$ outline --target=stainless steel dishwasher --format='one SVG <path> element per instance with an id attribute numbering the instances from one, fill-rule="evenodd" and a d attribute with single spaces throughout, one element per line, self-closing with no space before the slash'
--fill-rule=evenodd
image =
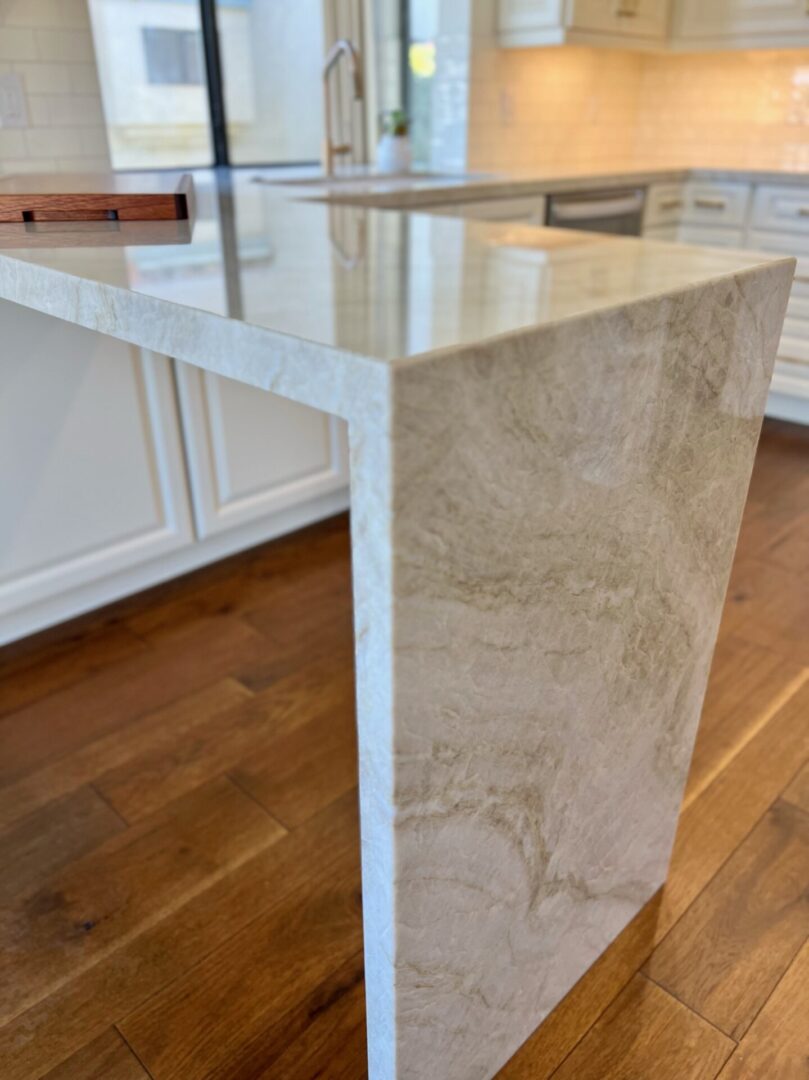
<path id="1" fill-rule="evenodd" d="M 640 236 L 646 189 L 640 188 L 606 191 L 590 191 L 549 195 L 546 225 L 561 228 L 567 228 L 614 234 Z"/>

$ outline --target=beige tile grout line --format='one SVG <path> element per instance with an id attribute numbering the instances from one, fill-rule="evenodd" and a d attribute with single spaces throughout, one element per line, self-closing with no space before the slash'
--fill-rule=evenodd
<path id="1" fill-rule="evenodd" d="M 687 809 L 713 782 L 763 729 L 776 713 L 792 699 L 809 679 L 809 668 L 803 668 L 783 689 L 744 734 L 743 738 L 734 747 L 727 751 L 711 770 L 704 776 L 699 784 L 686 795 L 681 806 L 681 813 Z"/>

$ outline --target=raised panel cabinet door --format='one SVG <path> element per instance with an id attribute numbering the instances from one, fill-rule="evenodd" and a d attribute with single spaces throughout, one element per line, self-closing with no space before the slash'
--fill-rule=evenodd
<path id="1" fill-rule="evenodd" d="M 343 420 L 235 381 L 178 362 L 177 375 L 182 420 L 196 526 L 200 538 L 265 518 L 269 526 L 275 513 L 348 487 L 347 436 Z"/>
<path id="2" fill-rule="evenodd" d="M 675 35 L 680 38 L 719 38 L 724 37 L 769 35 L 802 31 L 809 34 L 809 7 L 805 0 L 702 0 L 681 0 L 675 5 L 676 17 Z"/>
<path id="3" fill-rule="evenodd" d="M 0 641 L 14 635 L 14 621 L 27 609 L 191 543 L 193 536 L 170 362 L 164 357 L 5 301 L 0 303 L 3 344 L 0 383 Z"/>
<path id="4" fill-rule="evenodd" d="M 668 0 L 569 0 L 568 25 L 571 29 L 622 36 L 664 40 L 668 26 Z"/>

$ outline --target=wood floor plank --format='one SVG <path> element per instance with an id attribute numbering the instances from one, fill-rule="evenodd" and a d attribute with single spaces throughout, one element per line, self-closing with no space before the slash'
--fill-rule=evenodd
<path id="1" fill-rule="evenodd" d="M 738 620 L 733 628 L 736 635 L 774 651 L 802 666 L 806 666 L 809 655 L 809 588 L 797 584 L 794 575 L 761 559 L 744 562 L 735 573 L 744 577 L 732 584 L 731 602 L 733 597 L 742 596 Z"/>
<path id="2" fill-rule="evenodd" d="M 805 681 L 809 681 L 809 667 L 802 667 L 756 644 L 728 635 L 718 643 L 714 656 L 708 688 L 695 744 L 685 795 L 686 805 L 707 786 L 746 742 Z"/>
<path id="3" fill-rule="evenodd" d="M 280 838 L 285 832 L 273 819 L 223 777 L 170 805 L 159 815 L 117 835 L 87 855 L 43 878 L 36 887 L 0 913 L 0 935 L 7 946 L 0 956 L 0 1023 L 9 1021 L 112 950 L 197 893 L 229 869 Z"/>
<path id="4" fill-rule="evenodd" d="M 357 785 L 357 749 L 352 685 L 347 685 L 342 701 L 326 701 L 321 712 L 303 726 L 284 733 L 244 760 L 231 774 L 238 785 L 269 810 L 272 815 L 288 828 L 296 828 L 345 792 Z"/>
<path id="5" fill-rule="evenodd" d="M 240 1048 L 238 1055 L 231 1055 L 208 1075 L 207 1080 L 275 1080 L 281 1076 L 286 1080 L 368 1080 L 363 964 L 361 951 L 315 989 L 292 1010 Z"/>
<path id="6" fill-rule="evenodd" d="M 314 605 L 327 603 L 337 594 L 350 599 L 350 550 L 345 517 L 339 517 L 266 545 L 238 562 L 228 574 L 208 575 L 212 580 L 204 580 L 192 588 L 176 589 L 167 598 L 147 606 L 127 619 L 127 626 L 139 637 L 152 644 L 161 644 L 177 639 L 208 624 L 212 618 L 228 614 L 243 615 L 256 611 L 273 610 L 287 623 Z"/>
<path id="7" fill-rule="evenodd" d="M 783 793 L 783 798 L 792 804 L 801 808 L 809 814 L 809 762 L 807 762 L 793 780 L 786 788 Z"/>
<path id="8" fill-rule="evenodd" d="M 809 816 L 786 802 L 776 803 L 652 954 L 644 970 L 665 989 L 736 1041 L 743 1036 L 809 934 Z"/>
<path id="9" fill-rule="evenodd" d="M 85 786 L 66 796 L 54 800 L 0 832 L 0 905 L 8 906 L 12 900 L 53 872 L 99 846 L 106 840 L 124 830 L 125 826 L 119 815 L 91 788 Z"/>
<path id="10" fill-rule="evenodd" d="M 252 698 L 252 693 L 238 681 L 227 677 L 134 720 L 106 735 L 100 737 L 22 777 L 0 789 L 0 827 L 4 827 L 48 803 L 143 755 L 149 755 L 176 744 L 184 732 L 229 709 Z"/>
<path id="11" fill-rule="evenodd" d="M 501 1071 L 499 1080 L 546 1080 L 660 942 L 747 835 L 792 778 L 797 764 L 809 754 L 809 727 L 805 721 L 809 704 L 809 685 L 805 687 L 782 708 L 709 787 L 681 815 L 666 886 L 626 928 Z"/>
<path id="12" fill-rule="evenodd" d="M 150 1080 L 149 1076 L 130 1049 L 116 1030 L 110 1029 L 101 1035 L 43 1076 L 41 1080 Z"/>
<path id="13" fill-rule="evenodd" d="M 113 625 L 102 627 L 75 640 L 66 640 L 27 656 L 16 663 L 5 663 L 0 650 L 0 716 L 18 710 L 59 690 L 75 685 L 112 664 L 146 650 L 148 645 L 124 626 Z"/>
<path id="14" fill-rule="evenodd" d="M 809 942 L 798 955 L 740 1043 L 720 1075 L 720 1080 L 807 1080 L 809 1073 Z"/>
<path id="15" fill-rule="evenodd" d="M 278 612 L 274 611 L 271 619 L 248 616 L 248 621 L 259 629 L 269 643 L 267 649 L 259 658 L 251 657 L 236 669 L 236 676 L 249 688 L 258 692 L 292 672 L 303 669 L 314 661 L 338 654 L 347 665 L 352 665 L 354 648 L 352 624 L 352 610 L 347 596 L 335 599 L 329 606 L 305 607 L 287 620 L 278 619 Z"/>
<path id="16" fill-rule="evenodd" d="M 762 547 L 759 558 L 784 570 L 799 576 L 805 576 L 809 570 L 809 511 L 804 511 L 795 517 L 772 535 L 768 543 Z M 809 486 L 806 493 L 809 495 Z"/>
<path id="17" fill-rule="evenodd" d="M 53 694 L 0 720 L 0 783 L 8 783 L 25 773 L 71 751 L 132 719 L 204 686 L 228 674 L 236 663 L 245 663 L 250 656 L 261 657 L 267 649 L 266 640 L 256 631 L 238 619 L 224 617 L 166 648 L 151 650 L 114 665 L 74 686 Z"/>
<path id="18" fill-rule="evenodd" d="M 636 975 L 629 984 L 554 1075 L 554 1080 L 624 1080 L 646 1078 L 657 1080 L 706 1080 L 717 1075 L 736 1045 L 730 1039 L 641 975 Z"/>
<path id="19" fill-rule="evenodd" d="M 784 468 L 783 463 L 779 474 L 776 466 L 766 477 L 761 468 L 763 459 L 757 461 L 754 480 L 743 516 L 738 548 L 738 557 L 744 559 L 751 557 L 769 561 L 768 549 L 775 539 L 782 537 L 793 530 L 804 512 L 809 501 L 809 474 L 806 470 L 806 461 L 809 457 L 808 449 L 800 465 L 801 472 Z"/>
<path id="20" fill-rule="evenodd" d="M 159 743 L 148 746 L 143 752 L 112 768 L 96 778 L 95 785 L 112 806 L 129 822 L 138 821 L 174 798 L 227 770 L 238 767 L 241 761 L 264 761 L 270 748 L 280 739 L 295 739 L 294 732 L 322 709 L 332 716 L 347 717 L 353 731 L 354 680 L 352 667 L 336 655 L 279 680 L 259 694 L 239 701 L 230 708 L 189 718 L 188 724 L 165 726 Z M 318 809 L 356 785 L 356 764 L 355 760 L 352 781 L 340 787 L 331 783 L 326 799 L 320 798 Z M 299 799 L 307 799 L 309 792 L 301 790 L 297 794 Z M 239 783 L 255 797 L 253 787 Z M 309 776 L 302 774 L 298 779 L 302 784 Z M 290 824 L 299 824 L 303 819 L 299 816 Z M 346 771 L 343 767 L 336 775 L 343 776 Z M 335 768 L 342 763 L 337 758 Z"/>
<path id="21" fill-rule="evenodd" d="M 330 874 L 332 863 L 349 858 L 359 873 L 359 834 L 357 792 L 353 791 L 305 825 L 212 880 L 209 885 L 130 937 L 64 982 L 48 996 L 0 1030 L 0 1060 L 3 1064 L 3 1080 L 30 1080 L 58 1063 L 177 979 L 262 914 L 266 914 L 313 878 Z M 247 965 L 253 964 L 250 951 L 242 957 Z"/>
<path id="22" fill-rule="evenodd" d="M 260 917 L 176 981 L 121 1022 L 118 1026 L 150 1073 L 162 1080 L 197 1080 L 210 1075 L 222 1061 L 239 1058 L 243 1047 L 254 1041 L 257 1035 L 283 1018 L 331 973 L 337 970 L 362 947 L 362 936 L 359 871 L 352 857 L 346 857 L 332 866 L 328 874 L 319 875 L 268 913 Z M 242 961 L 249 954 L 249 966 Z"/>

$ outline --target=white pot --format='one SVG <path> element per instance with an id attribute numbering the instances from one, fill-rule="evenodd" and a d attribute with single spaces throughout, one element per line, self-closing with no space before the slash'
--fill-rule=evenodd
<path id="1" fill-rule="evenodd" d="M 387 133 L 382 135 L 377 146 L 376 167 L 378 172 L 390 174 L 406 173 L 410 170 L 412 159 L 411 144 L 408 136 L 399 136 Z"/>

